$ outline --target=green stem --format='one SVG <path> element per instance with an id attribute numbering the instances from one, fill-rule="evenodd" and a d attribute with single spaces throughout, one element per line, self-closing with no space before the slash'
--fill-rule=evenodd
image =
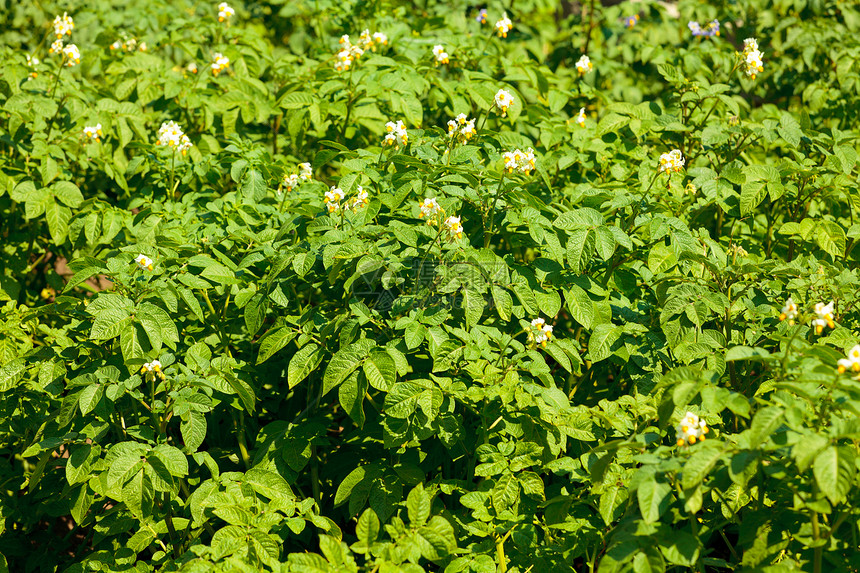
<path id="1" fill-rule="evenodd" d="M 503 169 L 493 201 L 487 214 L 485 217 L 484 228 L 485 229 L 484 236 L 484 248 L 488 248 L 493 235 L 494 221 L 494 213 L 496 204 L 500 194 L 505 176 L 505 172 Z M 486 218 L 489 218 L 489 230 L 487 229 Z"/>

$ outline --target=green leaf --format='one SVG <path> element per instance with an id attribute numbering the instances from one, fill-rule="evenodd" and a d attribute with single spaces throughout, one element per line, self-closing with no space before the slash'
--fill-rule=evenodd
<path id="1" fill-rule="evenodd" d="M 491 492 L 491 497 L 493 504 L 497 511 L 501 511 L 510 508 L 519 499 L 519 484 L 516 478 L 512 472 L 506 471 L 497 479 L 496 483 Z"/>
<path id="2" fill-rule="evenodd" d="M 152 514 L 153 502 L 155 493 L 152 482 L 147 474 L 142 468 L 122 487 L 122 500 L 133 514 L 139 518 L 146 518 Z"/>
<path id="3" fill-rule="evenodd" d="M 357 372 L 352 372 L 338 387 L 338 400 L 344 410 L 357 425 L 361 428 L 364 426 L 365 418 L 363 407 L 364 398 L 368 388 L 367 376 L 362 376 Z"/>
<path id="4" fill-rule="evenodd" d="M 369 359 L 363 363 L 363 369 L 366 377 L 371 386 L 376 389 L 385 392 L 395 383 L 397 374 L 394 359 L 386 352 L 377 352 L 375 351 L 370 354 Z"/>
<path id="5" fill-rule="evenodd" d="M 292 327 L 286 325 L 266 334 L 266 336 L 262 339 L 256 363 L 261 364 L 270 358 L 276 353 L 282 349 L 297 336 L 298 332 Z M 246 321 L 247 319 L 247 306 L 246 308 Z"/>
<path id="6" fill-rule="evenodd" d="M 376 346 L 375 342 L 366 338 L 362 338 L 346 347 L 341 349 L 331 358 L 325 372 L 324 376 L 322 396 L 323 396 L 343 382 L 355 369 L 361 366 L 362 362 L 367 356 L 370 350 Z"/>
<path id="7" fill-rule="evenodd" d="M 663 482 L 658 482 L 653 476 L 642 482 L 637 489 L 637 499 L 641 514 L 644 520 L 648 523 L 656 523 L 662 514 L 667 510 L 670 503 L 671 486 Z"/>
<path id="8" fill-rule="evenodd" d="M 845 251 L 846 241 L 845 231 L 839 224 L 832 221 L 824 220 L 818 222 L 817 230 L 815 235 L 816 241 L 823 250 L 835 258 L 843 255 Z"/>
<path id="9" fill-rule="evenodd" d="M 492 289 L 493 303 L 500 318 L 504 321 L 509 321 L 510 319 L 513 306 L 513 301 L 511 295 L 505 289 L 493 284 Z"/>
<path id="10" fill-rule="evenodd" d="M 723 448 L 720 442 L 706 441 L 695 447 L 695 451 L 685 463 L 683 469 L 681 485 L 684 490 L 690 490 L 702 483 L 702 482 L 723 454 Z"/>
<path id="11" fill-rule="evenodd" d="M 261 292 L 257 292 L 244 307 L 244 317 L 245 323 L 249 336 L 254 336 L 259 330 L 263 322 L 268 305 L 265 293 Z M 258 357 L 258 365 L 260 362 Z"/>
<path id="12" fill-rule="evenodd" d="M 291 359 L 288 368 L 288 387 L 292 389 L 306 378 L 312 372 L 317 368 L 322 359 L 323 353 L 321 348 L 315 344 L 307 344 L 297 351 Z"/>
<path id="13" fill-rule="evenodd" d="M 260 468 L 252 468 L 245 473 L 243 481 L 252 487 L 256 492 L 273 501 L 279 501 L 284 502 L 294 500 L 295 496 L 286 480 L 280 475 L 272 471 Z"/>
<path id="14" fill-rule="evenodd" d="M 817 483 L 820 489 L 834 505 L 843 502 L 854 484 L 854 478 L 856 471 L 856 456 L 853 446 L 839 446 L 831 445 L 819 453 L 815 458 L 813 464 L 813 472 Z"/>
<path id="15" fill-rule="evenodd" d="M 69 208 L 59 204 L 54 199 L 50 199 L 45 202 L 45 215 L 50 233 L 55 245 L 59 245 L 65 242 L 69 228 L 69 222 L 71 218 L 71 212 Z"/>
<path id="16" fill-rule="evenodd" d="M 245 409 L 249 414 L 253 414 L 255 407 L 256 397 L 252 388 L 244 381 L 236 377 L 230 372 L 224 372 L 224 378 L 230 386 L 239 397 L 242 404 Z"/>
<path id="17" fill-rule="evenodd" d="M 424 525 L 430 517 L 432 500 L 430 495 L 426 492 L 422 484 L 418 484 L 415 488 L 412 489 L 407 497 L 406 506 L 411 527 L 418 527 Z"/>
<path id="18" fill-rule="evenodd" d="M 124 361 L 129 362 L 137 359 L 144 358 L 144 353 L 141 344 L 141 337 L 143 333 L 142 327 L 129 321 L 124 326 L 120 334 L 120 345 Z"/>
<path id="19" fill-rule="evenodd" d="M 180 425 L 180 430 L 186 450 L 190 452 L 195 452 L 202 444 L 206 437 L 207 429 L 207 423 L 205 415 L 201 412 L 191 410 L 184 416 Z"/>
<path id="20" fill-rule="evenodd" d="M 59 181 L 50 186 L 50 190 L 56 198 L 59 201 L 68 207 L 75 208 L 79 207 L 84 200 L 84 198 L 78 186 L 71 182 L 67 181 Z"/>
<path id="21" fill-rule="evenodd" d="M 182 477 L 188 474 L 189 468 L 186 455 L 176 447 L 164 444 L 161 444 L 152 449 L 151 454 L 157 457 L 172 476 Z"/>
<path id="22" fill-rule="evenodd" d="M 594 316 L 594 306 L 592 300 L 582 288 L 576 285 L 572 285 L 565 292 L 565 300 L 572 317 L 581 325 L 588 330 L 592 327 Z"/>
<path id="23" fill-rule="evenodd" d="M 360 516 L 356 526 L 356 536 L 359 540 L 351 546 L 352 550 L 358 553 L 367 554 L 377 539 L 380 531 L 380 522 L 375 512 L 370 509 L 366 509 Z"/>
<path id="24" fill-rule="evenodd" d="M 611 356 L 613 352 L 612 349 L 613 344 L 620 338 L 621 328 L 615 325 L 603 323 L 596 326 L 589 339 L 588 346 L 588 355 L 590 360 L 594 363 L 601 361 Z"/>

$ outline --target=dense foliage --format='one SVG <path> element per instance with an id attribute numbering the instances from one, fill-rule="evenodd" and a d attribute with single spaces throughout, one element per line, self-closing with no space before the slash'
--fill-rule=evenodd
<path id="1" fill-rule="evenodd" d="M 219 6 L 192 0 L 7 2 L 0 19 L 0 449 L 0 571 L 534 572 L 538 571 L 860 571 L 860 328 L 858 144 L 860 7 L 845 0 L 646 1 L 608 6 L 539 0 L 508 3 L 271 0 Z"/>

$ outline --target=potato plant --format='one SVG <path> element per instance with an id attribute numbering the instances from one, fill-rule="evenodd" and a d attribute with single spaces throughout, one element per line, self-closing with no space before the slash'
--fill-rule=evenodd
<path id="1" fill-rule="evenodd" d="M 860 7 L 844 0 L 755 0 L 507 3 L 293 0 L 231 2 L 8 1 L 0 19 L 0 405 L 0 572 L 540 572 L 767 571 L 848 572 L 860 570 L 860 307 L 858 149 Z"/>

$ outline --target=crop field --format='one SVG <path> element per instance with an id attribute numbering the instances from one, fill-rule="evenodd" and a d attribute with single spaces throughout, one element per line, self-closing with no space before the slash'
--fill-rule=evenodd
<path id="1" fill-rule="evenodd" d="M 860 4 L 852 0 L 575 1 L 385 0 L 149 0 L 0 0 L 0 548 L 0 573 L 579 573 L 860 572 L 860 39 Z"/>

